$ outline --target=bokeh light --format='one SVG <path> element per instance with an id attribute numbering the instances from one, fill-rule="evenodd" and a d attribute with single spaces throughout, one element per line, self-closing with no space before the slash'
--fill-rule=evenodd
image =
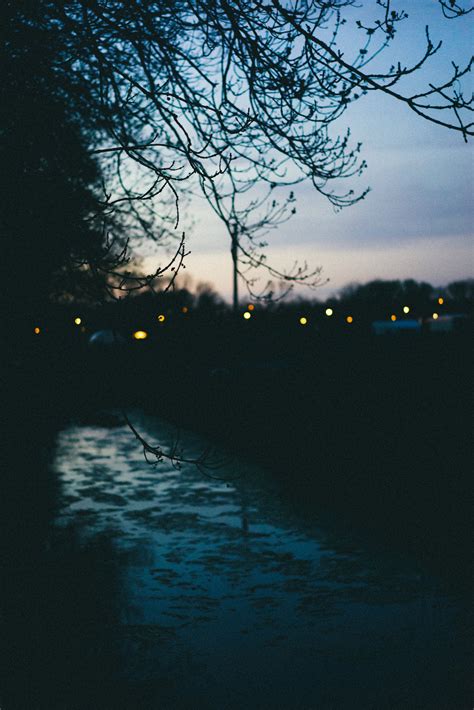
<path id="1" fill-rule="evenodd" d="M 444 299 L 441 297 L 438 298 L 438 303 L 439 305 L 443 305 L 444 303 Z"/>
<path id="2" fill-rule="evenodd" d="M 74 323 L 79 326 L 80 324 L 81 326 L 82 321 L 83 320 L 79 317 L 77 317 L 74 319 Z"/>
<path id="3" fill-rule="evenodd" d="M 161 314 L 159 316 L 158 314 L 158 318 L 157 316 L 159 322 L 162 323 L 165 321 L 165 315 Z"/>
<path id="4" fill-rule="evenodd" d="M 328 317 L 333 315 L 333 309 L 331 308 L 327 308 L 325 311 L 326 316 L 328 316 Z"/>
<path id="5" fill-rule="evenodd" d="M 300 317 L 299 322 L 302 325 L 306 325 L 308 322 L 307 318 L 303 316 L 304 317 Z"/>
<path id="6" fill-rule="evenodd" d="M 34 333 L 37 335 L 40 334 L 41 330 L 37 325 L 34 329 Z"/>
<path id="7" fill-rule="evenodd" d="M 251 317 L 251 313 L 250 313 L 247 311 L 243 313 L 243 317 L 245 320 L 249 320 Z"/>
<path id="8" fill-rule="evenodd" d="M 347 315 L 346 322 L 349 324 L 353 323 L 353 317 L 349 315 L 348 317 Z"/>
<path id="9" fill-rule="evenodd" d="M 138 330 L 133 333 L 133 338 L 136 340 L 143 340 L 147 338 L 148 337 L 148 333 L 146 331 L 142 330 Z"/>
<path id="10" fill-rule="evenodd" d="M 247 307 L 248 311 L 253 311 L 255 307 L 254 304 L 249 304 Z"/>
<path id="11" fill-rule="evenodd" d="M 438 313 L 433 313 L 432 316 L 433 319 L 436 320 L 438 319 L 439 315 Z"/>
<path id="12" fill-rule="evenodd" d="M 392 322 L 394 322 L 398 319 L 397 318 L 395 314 L 392 314 L 391 317 L 390 316 Z"/>
<path id="13" fill-rule="evenodd" d="M 408 314 L 410 312 L 410 308 L 408 306 L 404 306 L 403 308 L 403 312 L 406 314 Z"/>

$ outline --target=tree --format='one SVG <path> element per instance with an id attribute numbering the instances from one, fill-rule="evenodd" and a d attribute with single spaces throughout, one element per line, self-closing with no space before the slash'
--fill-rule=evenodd
<path id="1" fill-rule="evenodd" d="M 253 293 L 252 269 L 266 269 L 271 279 L 281 279 L 289 288 L 295 281 L 317 285 L 321 271 L 298 265 L 282 273 L 267 262 L 265 232 L 289 218 L 294 210 L 293 185 L 307 179 L 337 210 L 363 199 L 367 191 L 340 190 L 340 181 L 362 174 L 361 144 L 354 143 L 349 131 L 340 135 L 336 123 L 350 104 L 370 92 L 384 92 L 427 120 L 459 133 L 465 141 L 472 135 L 471 102 L 463 96 L 461 85 L 472 65 L 452 66 L 449 75 L 413 90 L 405 87 L 440 49 L 428 33 L 418 61 L 409 66 L 401 62 L 382 70 L 378 66 L 381 52 L 393 42 L 406 16 L 397 1 L 381 0 L 366 5 L 370 12 L 357 16 L 357 0 L 135 0 L 5 0 L 0 11 L 3 31 L 0 131 L 5 165 L 1 219 L 6 292 L 20 294 L 22 305 L 64 286 L 75 275 L 81 286 L 112 297 L 139 290 L 166 274 L 169 289 L 186 255 L 184 236 L 178 237 L 178 247 L 165 264 L 149 275 L 129 272 L 131 247 L 146 238 L 163 244 L 176 234 L 185 195 L 201 192 L 228 229 L 237 268 Z M 441 11 L 448 20 L 462 19 L 469 11 L 458 0 L 437 0 Z M 344 32 L 349 25 L 359 35 L 358 50 L 344 49 Z M 165 455 L 160 447 L 150 447 L 129 424 L 146 451 L 159 460 Z"/>
<path id="2" fill-rule="evenodd" d="M 0 227 L 2 239 L 2 279 L 6 301 L 3 316 L 13 323 L 25 317 L 34 317 L 51 294 L 74 290 L 77 284 L 83 286 L 85 276 L 88 289 L 102 290 L 99 283 L 81 268 L 85 264 L 117 263 L 106 245 L 100 200 L 101 178 L 97 162 L 89 152 L 93 134 L 84 117 L 90 119 L 86 97 L 66 75 L 59 77 L 53 68 L 61 57 L 62 49 L 48 31 L 27 23 L 17 23 L 16 10 L 7 4 L 1 10 L 4 42 L 1 46 L 2 81 L 0 85 L 0 115 L 2 174 L 2 200 L 0 210 Z"/>
<path id="3" fill-rule="evenodd" d="M 474 125 L 468 120 L 471 102 L 463 96 L 461 84 L 471 66 L 452 66 L 449 76 L 413 91 L 405 88 L 404 80 L 415 76 L 440 49 L 426 31 L 426 44 L 411 67 L 400 62 L 383 70 L 369 70 L 384 48 L 392 43 L 407 14 L 393 0 L 379 0 L 358 16 L 356 0 L 259 0 L 251 4 L 243 0 L 160 0 L 154 1 L 58 0 L 19 1 L 6 4 L 19 27 L 34 27 L 47 35 L 56 51 L 48 60 L 51 73 L 67 100 L 86 107 L 80 118 L 105 188 L 101 214 L 120 222 L 135 241 L 145 235 L 157 241 L 177 228 L 184 194 L 200 190 L 230 232 L 236 265 L 252 291 L 253 281 L 247 270 L 261 267 L 290 286 L 296 280 L 315 285 L 321 276 L 303 264 L 283 274 L 266 262 L 264 232 L 288 218 L 294 210 L 293 193 L 281 198 L 281 191 L 303 180 L 310 180 L 317 192 L 339 209 L 363 198 L 367 192 L 339 191 L 339 180 L 361 174 L 360 144 L 353 143 L 349 131 L 342 136 L 332 129 L 349 105 L 370 92 L 384 92 L 427 120 L 458 132 L 466 141 Z M 437 0 L 441 11 L 447 19 L 460 19 L 470 11 L 456 0 Z M 140 288 L 144 282 L 112 269 L 109 275 L 117 289 Z M 357 51 L 344 49 L 343 36 L 349 24 L 360 38 Z M 186 254 L 181 241 L 178 262 Z"/>
<path id="4" fill-rule="evenodd" d="M 453 301 L 453 306 L 462 310 L 463 311 L 472 313 L 474 301 L 474 279 L 468 279 L 452 282 L 447 285 L 447 297 Z"/>
<path id="5" fill-rule="evenodd" d="M 418 282 L 412 279 L 402 281 L 398 280 L 372 280 L 365 284 L 350 284 L 339 291 L 339 302 L 346 307 L 363 313 L 368 320 L 381 319 L 387 319 L 393 312 L 400 314 L 404 306 L 409 306 L 411 317 L 415 317 L 430 312 L 433 299 L 434 288 L 426 282 Z"/>

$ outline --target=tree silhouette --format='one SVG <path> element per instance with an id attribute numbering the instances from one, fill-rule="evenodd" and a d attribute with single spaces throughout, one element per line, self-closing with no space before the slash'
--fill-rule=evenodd
<path id="1" fill-rule="evenodd" d="M 0 85 L 0 122 L 2 138 L 0 149 L 2 165 L 0 221 L 2 236 L 2 278 L 7 301 L 3 316 L 12 320 L 41 311 L 43 302 L 54 292 L 64 289 L 73 290 L 82 265 L 91 262 L 101 263 L 105 256 L 105 236 L 102 228 L 100 199 L 101 185 L 100 169 L 89 151 L 92 135 L 84 118 L 89 115 L 85 96 L 73 82 L 57 76 L 53 66 L 60 60 L 61 49 L 46 30 L 16 21 L 16 9 L 8 4 L 1 10 L 4 41 L 1 47 L 2 81 Z"/>
<path id="2" fill-rule="evenodd" d="M 363 199 L 366 191 L 340 190 L 340 179 L 359 175 L 365 166 L 360 157 L 360 144 L 353 143 L 349 131 L 341 136 L 334 125 L 351 103 L 374 91 L 389 95 L 425 119 L 460 133 L 465 140 L 472 132 L 470 100 L 464 98 L 461 84 L 472 63 L 462 67 L 453 64 L 447 76 L 411 91 L 405 89 L 404 79 L 418 75 L 441 46 L 431 40 L 428 29 L 419 59 L 410 66 L 400 62 L 384 70 L 370 70 L 371 62 L 393 41 L 407 14 L 390 0 L 380 0 L 357 17 L 355 0 L 303 0 L 254 2 L 218 0 L 160 0 L 156 2 L 88 0 L 39 0 L 35 3 L 22 0 L 6 4 L 6 19 L 23 33 L 33 29 L 46 37 L 50 51 L 45 61 L 52 81 L 47 90 L 60 96 L 77 121 L 99 168 L 104 190 L 100 213 L 124 226 L 131 241 L 147 236 L 158 241 L 178 226 L 183 195 L 200 191 L 228 228 L 238 270 L 254 288 L 248 269 L 265 268 L 272 279 L 282 279 L 289 287 L 295 281 L 317 284 L 321 274 L 303 265 L 283 273 L 271 267 L 266 258 L 264 233 L 289 217 L 294 210 L 294 194 L 280 195 L 288 187 L 306 179 L 337 209 Z M 109 276 L 116 290 L 142 287 L 144 281 L 112 269 Z M 461 2 L 439 0 L 440 9 L 446 18 L 459 18 L 469 12 Z M 357 47 L 343 45 L 347 25 L 360 37 Z M 186 254 L 182 241 L 172 268 L 176 268 Z"/>

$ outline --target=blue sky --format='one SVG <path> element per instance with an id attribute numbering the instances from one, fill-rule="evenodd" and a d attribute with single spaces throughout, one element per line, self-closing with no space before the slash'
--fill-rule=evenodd
<path id="1" fill-rule="evenodd" d="M 444 129 L 419 118 L 404 105 L 386 96 L 372 94 L 351 106 L 340 120 L 341 131 L 350 125 L 354 140 L 363 142 L 362 153 L 369 165 L 362 177 L 353 179 L 351 186 L 358 191 L 370 185 L 371 191 L 363 202 L 337 213 L 308 183 L 296 187 L 297 213 L 290 221 L 269 235 L 268 259 L 279 267 L 289 266 L 296 258 L 322 268 L 330 283 L 314 292 L 302 290 L 298 293 L 325 298 L 350 282 L 363 282 L 376 278 L 411 278 L 427 280 L 436 285 L 473 276 L 474 268 L 472 241 L 473 214 L 472 209 L 473 165 L 472 144 L 465 145 L 460 133 Z M 444 46 L 438 57 L 432 61 L 424 76 L 437 81 L 448 75 L 450 59 L 469 58 L 472 45 L 472 19 L 443 21 L 436 0 L 412 0 L 403 4 L 410 13 L 410 19 L 395 46 L 405 61 L 423 46 L 425 24 L 430 24 L 433 40 L 443 38 Z M 228 239 L 224 228 L 204 204 L 194 203 L 192 209 L 196 222 L 188 234 L 188 246 L 192 252 L 186 261 L 187 273 L 196 280 L 209 282 L 227 299 L 231 293 L 231 266 Z M 389 64 L 392 56 L 382 56 L 382 64 Z"/>

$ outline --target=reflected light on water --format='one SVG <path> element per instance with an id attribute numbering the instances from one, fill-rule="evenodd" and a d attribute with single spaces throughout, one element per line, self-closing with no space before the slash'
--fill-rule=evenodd
<path id="1" fill-rule="evenodd" d="M 366 551 L 351 535 L 320 524 L 316 510 L 308 521 L 283 503 L 277 485 L 256 468 L 238 461 L 218 472 L 224 480 L 210 480 L 188 464 L 178 471 L 166 462 L 156 468 L 148 466 L 127 427 L 89 426 L 67 426 L 58 437 L 54 468 L 61 490 L 55 522 L 56 529 L 76 529 L 78 543 L 85 549 L 99 549 L 101 571 L 114 570 L 120 621 L 109 629 L 114 649 L 124 650 L 121 677 L 130 677 L 133 683 L 161 682 L 164 673 L 171 672 L 174 684 L 167 707 L 173 708 L 312 707 L 328 707 L 326 692 L 330 692 L 334 707 L 351 707 L 347 686 L 371 688 L 370 707 L 409 707 L 410 693 L 424 694 L 430 682 L 441 684 L 435 670 L 420 682 L 416 668 L 445 666 L 453 652 L 448 643 L 451 612 L 441 596 L 410 567 Z M 146 440 L 171 448 L 175 440 L 175 429 L 159 420 L 135 414 L 133 418 Z M 184 432 L 182 446 L 192 458 L 208 445 L 201 437 Z M 404 681 L 404 691 L 391 675 L 394 666 Z M 228 703 L 229 695 L 239 700 Z"/>

